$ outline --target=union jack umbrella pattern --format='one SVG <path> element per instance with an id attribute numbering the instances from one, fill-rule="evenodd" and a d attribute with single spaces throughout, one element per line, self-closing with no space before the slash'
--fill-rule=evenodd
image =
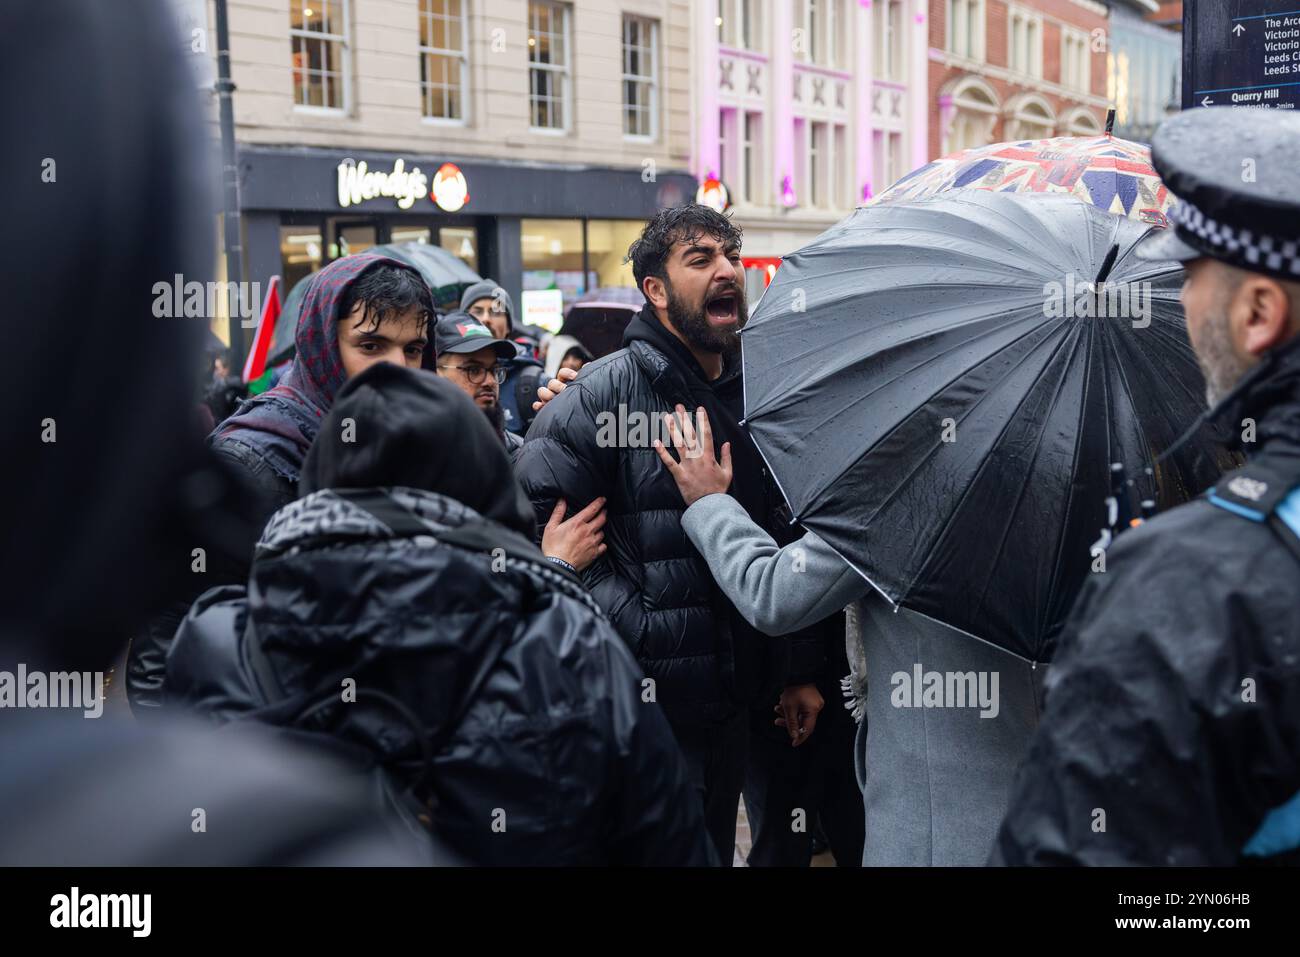
<path id="1" fill-rule="evenodd" d="M 1092 137 L 1064 137 L 994 144 L 954 153 L 929 163 L 909 173 L 871 201 L 881 203 L 917 199 L 963 187 L 1002 192 L 1054 192 L 1070 194 L 1101 209 L 1151 225 L 1168 226 L 1167 212 L 1178 199 L 1168 191 L 1153 167 L 1147 146 L 1105 134 Z"/>

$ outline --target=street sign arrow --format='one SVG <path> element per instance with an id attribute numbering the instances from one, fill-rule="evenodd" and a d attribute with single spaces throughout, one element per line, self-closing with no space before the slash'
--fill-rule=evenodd
<path id="1" fill-rule="evenodd" d="M 1239 36 L 1246 30 L 1242 24 L 1238 23 L 1233 29 L 1234 34 Z"/>
<path id="2" fill-rule="evenodd" d="M 1211 106 L 1213 102 L 1208 95 L 1201 102 L 1202 107 L 1206 107 Z"/>

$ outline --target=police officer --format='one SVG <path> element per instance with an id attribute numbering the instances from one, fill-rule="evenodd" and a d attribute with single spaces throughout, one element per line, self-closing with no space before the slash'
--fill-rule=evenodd
<path id="1" fill-rule="evenodd" d="M 1187 269 L 1182 294 L 1190 340 L 1205 374 L 1209 425 L 1247 458 L 1247 466 L 1223 477 L 1208 493 L 1121 536 L 1108 555 L 1106 572 L 1093 575 L 1079 596 L 1048 677 L 1046 711 L 1018 777 L 991 860 L 1009 864 L 1227 865 L 1253 858 L 1300 858 L 1300 443 L 1300 117 L 1277 110 L 1196 109 L 1167 120 L 1154 138 L 1153 162 L 1168 188 L 1183 201 L 1170 213 L 1171 229 L 1154 230 L 1137 250 L 1142 258 L 1183 261 Z"/>

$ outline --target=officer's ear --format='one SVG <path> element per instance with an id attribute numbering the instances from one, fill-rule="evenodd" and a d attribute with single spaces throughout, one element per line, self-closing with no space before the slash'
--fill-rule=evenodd
<path id="1" fill-rule="evenodd" d="M 1297 333 L 1292 314 L 1296 312 L 1296 304 L 1292 302 L 1295 290 L 1286 288 L 1291 285 L 1261 274 L 1247 273 L 1233 296 L 1231 312 L 1237 332 L 1238 344 L 1245 353 L 1258 357 L 1282 344 Z"/>

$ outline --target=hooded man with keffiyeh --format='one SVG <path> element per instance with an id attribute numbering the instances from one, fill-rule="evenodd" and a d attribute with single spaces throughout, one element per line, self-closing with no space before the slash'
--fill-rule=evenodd
<path id="1" fill-rule="evenodd" d="M 295 332 L 295 359 L 276 387 L 243 403 L 238 410 L 214 429 L 207 442 L 244 483 L 262 522 L 298 496 L 299 477 L 308 451 L 344 382 L 375 363 L 386 362 L 419 369 L 435 313 L 430 290 L 417 270 L 395 260 L 369 253 L 342 257 L 305 280 L 309 284 Z M 132 643 L 128 659 L 126 686 L 132 709 L 138 716 L 158 708 L 167 652 L 178 624 L 191 602 L 185 601 L 158 617 Z M 186 555 L 195 574 L 192 599 L 212 587 L 246 581 L 252 555 Z"/>

